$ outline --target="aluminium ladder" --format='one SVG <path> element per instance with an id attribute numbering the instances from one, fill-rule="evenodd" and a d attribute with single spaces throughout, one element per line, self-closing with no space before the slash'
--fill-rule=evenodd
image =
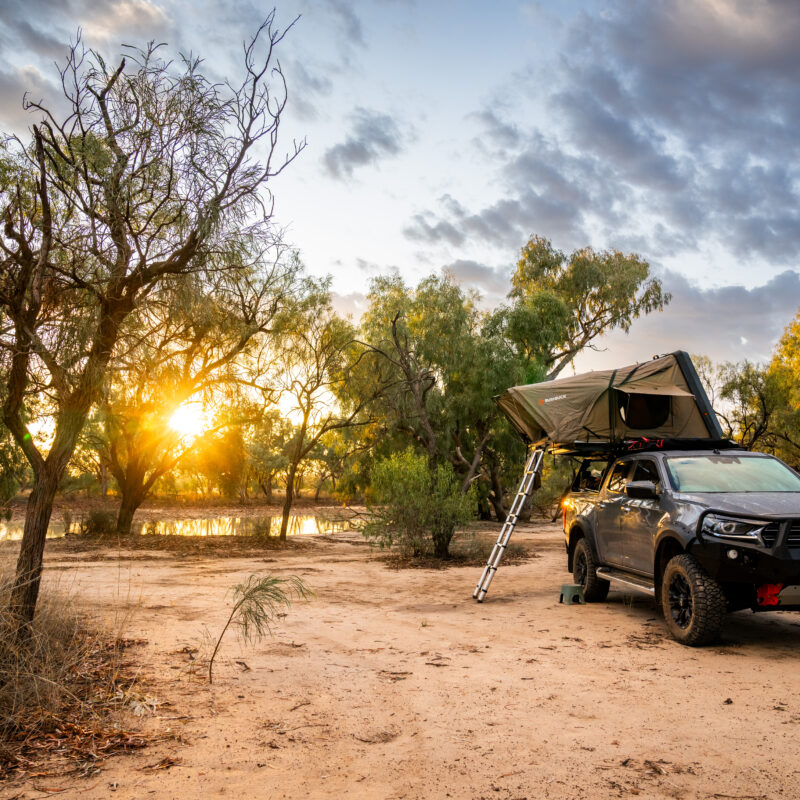
<path id="1" fill-rule="evenodd" d="M 524 474 L 517 494 L 509 512 L 480 579 L 472 596 L 479 602 L 482 602 L 488 590 L 495 573 L 498 568 L 525 502 L 532 492 L 537 475 L 541 472 L 544 456 L 544 449 L 535 449 L 531 453 L 527 461 Z"/>

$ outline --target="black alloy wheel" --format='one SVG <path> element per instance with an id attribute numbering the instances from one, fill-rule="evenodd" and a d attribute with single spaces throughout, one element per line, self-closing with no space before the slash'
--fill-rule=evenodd
<path id="1" fill-rule="evenodd" d="M 683 575 L 679 574 L 675 574 L 669 586 L 669 611 L 674 621 L 680 628 L 685 629 L 689 627 L 691 623 L 693 614 L 693 605 L 690 587 Z"/>
<path id="2" fill-rule="evenodd" d="M 584 598 L 587 602 L 601 602 L 606 599 L 609 589 L 609 582 L 601 578 L 596 574 L 597 562 L 590 544 L 584 537 L 577 542 L 573 555 L 573 582 L 583 588 Z"/>
<path id="3" fill-rule="evenodd" d="M 727 608 L 727 601 L 722 587 L 710 576 L 703 569 L 693 556 L 684 553 L 674 556 L 667 564 L 662 577 L 660 599 L 667 628 L 674 639 L 685 645 L 698 646 L 713 642 L 718 638 Z"/>

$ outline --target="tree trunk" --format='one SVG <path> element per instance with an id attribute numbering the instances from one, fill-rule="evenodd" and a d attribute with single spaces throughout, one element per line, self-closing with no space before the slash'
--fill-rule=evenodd
<path id="1" fill-rule="evenodd" d="M 492 491 L 489 496 L 489 500 L 493 507 L 496 517 L 499 522 L 504 522 L 507 516 L 507 512 L 504 506 L 503 499 L 504 491 L 497 468 L 493 464 L 490 468 L 490 475 Z"/>
<path id="2" fill-rule="evenodd" d="M 529 523 L 533 514 L 534 506 L 533 492 L 527 496 L 524 501 L 517 520 L 524 523 Z"/>
<path id="3" fill-rule="evenodd" d="M 100 465 L 100 486 L 101 496 L 104 500 L 107 496 L 108 488 L 108 471 L 107 466 L 103 460 Z"/>
<path id="4" fill-rule="evenodd" d="M 320 494 L 324 484 L 328 476 L 323 475 L 317 484 L 314 496 L 314 503 L 318 503 Z"/>
<path id="5" fill-rule="evenodd" d="M 118 513 L 116 527 L 117 533 L 121 536 L 127 536 L 131 534 L 132 522 L 135 512 L 141 504 L 141 500 L 138 500 L 136 496 L 131 493 L 127 493 L 123 490 L 121 505 Z"/>
<path id="6" fill-rule="evenodd" d="M 267 504 L 271 505 L 273 502 L 273 482 L 272 475 L 271 475 L 263 481 L 259 480 L 259 485 L 265 497 Z"/>
<path id="7" fill-rule="evenodd" d="M 17 563 L 15 581 L 9 604 L 9 611 L 17 620 L 17 636 L 22 635 L 33 620 L 40 586 L 42 563 L 47 531 L 52 512 L 53 501 L 58 487 L 60 475 L 58 471 L 51 466 L 44 465 L 36 479 L 27 504 L 25 524 Z"/>
<path id="8" fill-rule="evenodd" d="M 448 532 L 439 531 L 433 533 L 434 555 L 435 557 L 446 561 L 450 557 L 449 550 L 449 545 L 452 539 L 454 531 Z"/>
<path id="9" fill-rule="evenodd" d="M 297 464 L 291 464 L 288 475 L 287 474 L 285 498 L 283 506 L 281 526 L 279 538 L 281 542 L 285 542 L 287 537 L 288 524 L 294 498 L 294 492 L 295 478 L 297 470 Z"/>

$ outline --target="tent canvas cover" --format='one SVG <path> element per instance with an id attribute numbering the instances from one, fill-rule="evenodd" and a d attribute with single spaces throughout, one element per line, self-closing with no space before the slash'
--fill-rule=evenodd
<path id="1" fill-rule="evenodd" d="M 612 443 L 634 438 L 675 439 L 722 439 L 721 428 L 689 356 L 682 350 L 641 363 L 613 370 L 596 371 L 571 377 L 509 388 L 497 398 L 498 404 L 518 432 L 530 443 L 568 446 L 574 443 Z"/>

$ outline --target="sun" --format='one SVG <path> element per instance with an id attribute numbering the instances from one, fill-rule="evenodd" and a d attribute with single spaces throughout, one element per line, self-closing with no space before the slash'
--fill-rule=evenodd
<path id="1" fill-rule="evenodd" d="M 190 402 L 179 406 L 174 412 L 170 418 L 169 423 L 170 427 L 178 433 L 186 437 L 195 437 L 201 434 L 207 428 L 207 423 L 206 416 L 201 403 L 197 402 Z"/>

